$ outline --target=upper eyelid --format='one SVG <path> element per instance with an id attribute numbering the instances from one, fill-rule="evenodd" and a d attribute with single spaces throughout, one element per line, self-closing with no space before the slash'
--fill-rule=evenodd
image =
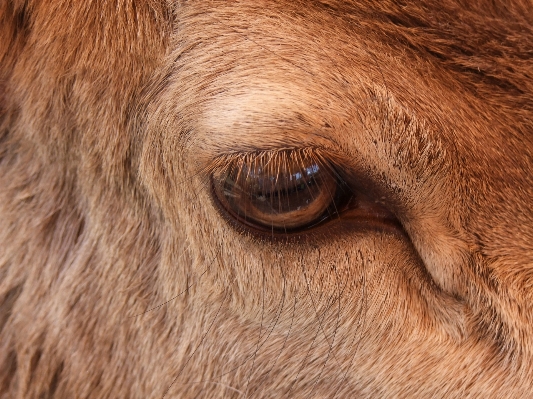
<path id="1" fill-rule="evenodd" d="M 382 152 L 386 151 L 392 156 L 397 157 L 402 164 L 426 164 L 426 158 L 434 158 L 432 154 L 444 153 L 443 148 L 454 145 L 453 140 L 446 139 L 444 144 L 441 129 L 449 130 L 454 127 L 449 115 L 438 112 L 432 112 L 426 118 L 404 103 L 386 88 L 375 84 L 369 84 L 359 87 L 357 101 L 347 108 L 342 115 L 319 115 L 312 116 L 305 110 L 297 108 L 286 119 L 260 120 L 260 124 L 251 130 L 249 125 L 238 123 L 217 133 L 213 131 L 209 136 L 219 136 L 216 146 L 208 145 L 210 154 L 223 155 L 235 149 L 239 152 L 251 152 L 261 150 L 289 149 L 303 147 L 314 147 L 328 151 L 335 157 L 344 158 L 344 149 L 350 152 L 358 152 L 360 148 L 350 148 L 351 143 L 343 137 L 350 134 L 361 135 L 370 147 L 372 141 L 377 144 Z M 242 137 L 242 142 L 234 141 L 231 137 Z M 239 134 L 233 135 L 238 128 Z M 254 147 L 259 143 L 262 148 Z M 451 147 L 449 153 L 455 153 Z M 360 165 L 369 167 L 373 165 Z"/>
<path id="2" fill-rule="evenodd" d="M 302 130 L 301 137 L 306 137 L 300 146 L 293 141 L 296 136 L 274 127 L 269 139 L 260 143 L 261 147 L 247 139 L 237 145 L 224 141 L 225 133 L 221 137 L 221 144 L 216 149 L 217 155 L 213 153 L 215 149 L 208 149 L 212 156 L 206 155 L 207 165 L 203 170 L 212 171 L 237 160 L 258 154 L 267 154 L 282 151 L 313 151 L 321 155 L 332 165 L 342 178 L 357 186 L 384 188 L 388 185 L 400 186 L 402 182 L 389 181 L 375 172 L 378 164 L 382 174 L 392 172 L 398 165 L 402 165 L 402 173 L 406 181 L 417 181 L 430 171 L 443 173 L 446 158 L 454 157 L 454 142 L 444 141 L 434 131 L 441 131 L 443 121 L 436 120 L 431 124 L 404 106 L 388 93 L 378 93 L 376 88 L 367 91 L 363 102 L 366 106 L 359 113 L 362 132 L 358 133 L 361 137 L 358 141 L 361 145 L 354 147 L 351 142 L 340 140 L 339 135 L 351 133 L 347 131 L 340 131 L 335 135 L 319 129 Z M 333 123 L 331 129 L 335 130 L 337 125 Z M 447 164 L 453 163 L 449 158 Z"/>

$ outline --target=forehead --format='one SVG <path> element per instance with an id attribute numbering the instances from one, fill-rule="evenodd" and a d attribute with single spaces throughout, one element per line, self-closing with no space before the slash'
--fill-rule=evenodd
<path id="1" fill-rule="evenodd" d="M 225 44 L 219 48 L 227 57 L 233 52 L 237 53 L 244 48 L 254 56 L 259 56 L 258 47 L 288 62 L 295 61 L 293 66 L 306 69 L 309 73 L 324 72 L 323 68 L 312 69 L 320 61 L 347 58 L 353 62 L 367 53 L 377 56 L 409 57 L 409 65 L 421 67 L 424 61 L 438 64 L 451 72 L 461 73 L 465 82 L 495 86 L 519 92 L 518 76 L 509 73 L 496 75 L 497 68 L 508 67 L 510 58 L 523 59 L 528 46 L 520 38 L 531 33 L 532 12 L 528 10 L 521 13 L 520 4 L 489 4 L 423 1 L 404 5 L 395 2 L 337 1 L 288 1 L 282 2 L 241 1 L 237 2 L 187 2 L 179 12 L 179 25 L 192 40 Z M 345 65 L 341 63 L 330 69 L 331 73 Z M 255 50 L 251 44 L 257 44 Z"/>
<path id="2" fill-rule="evenodd" d="M 438 130 L 442 127 L 450 134 L 439 133 L 444 140 L 464 142 L 460 146 L 468 148 L 489 134 L 496 140 L 523 134 L 516 122 L 524 119 L 524 108 L 532 107 L 527 89 L 529 67 L 516 33 L 525 29 L 529 31 L 527 13 L 512 13 L 504 7 L 448 2 L 421 2 L 405 5 L 389 2 L 344 1 L 304 2 L 299 1 L 281 2 L 241 1 L 237 2 L 187 2 L 180 11 L 174 38 L 172 73 L 175 93 L 179 85 L 181 93 L 180 106 L 183 112 L 190 103 L 190 114 L 202 123 L 196 132 L 225 132 L 234 136 L 236 131 L 246 131 L 246 136 L 263 135 L 265 129 L 273 135 L 278 126 L 285 132 L 292 130 L 302 132 L 307 139 L 323 127 L 350 121 L 354 124 L 364 111 L 376 107 L 373 95 L 393 101 L 401 110 L 424 121 Z M 476 119 L 476 129 L 467 124 Z"/>

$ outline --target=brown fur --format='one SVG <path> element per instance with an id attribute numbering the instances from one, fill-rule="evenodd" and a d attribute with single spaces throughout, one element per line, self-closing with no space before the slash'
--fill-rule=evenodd
<path id="1" fill-rule="evenodd" d="M 55 1 L 8 0 L 0 2 L 0 398 L 163 398 L 202 397 L 521 398 L 533 395 L 533 18 L 531 1 L 295 1 Z M 379 197 L 395 213 L 408 236 L 385 230 L 365 230 L 354 220 L 342 218 L 282 241 L 256 239 L 221 216 L 212 200 L 209 173 L 224 156 L 250 151 L 318 147 L 351 175 L 368 180 Z"/>

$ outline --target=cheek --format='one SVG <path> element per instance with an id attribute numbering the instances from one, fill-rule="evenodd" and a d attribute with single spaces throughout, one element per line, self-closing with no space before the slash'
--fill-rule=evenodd
<path id="1" fill-rule="evenodd" d="M 315 230 L 273 241 L 265 237 L 259 238 L 237 229 L 220 216 L 213 202 L 207 181 L 194 176 L 176 198 L 179 216 L 170 222 L 170 239 L 182 244 L 169 246 L 169 253 L 179 247 L 180 256 L 190 260 L 189 266 L 180 260 L 178 268 L 169 263 L 164 271 L 167 278 L 160 280 L 167 285 L 166 291 L 175 290 L 176 281 L 183 281 L 183 267 L 187 270 L 187 280 L 195 282 L 194 292 L 199 301 L 206 301 L 207 308 L 221 306 L 257 328 L 267 320 L 291 327 L 294 332 L 301 331 L 302 343 L 312 338 L 304 333 L 326 325 L 334 329 L 339 336 L 345 335 L 354 338 L 354 328 L 362 322 L 385 342 L 391 332 L 411 335 L 410 331 L 422 330 L 446 340 L 460 341 L 465 330 L 462 305 L 434 285 L 417 253 L 406 237 L 394 230 L 376 227 L 363 228 L 352 220 L 334 220 Z M 296 313 L 291 317 L 289 309 Z"/>

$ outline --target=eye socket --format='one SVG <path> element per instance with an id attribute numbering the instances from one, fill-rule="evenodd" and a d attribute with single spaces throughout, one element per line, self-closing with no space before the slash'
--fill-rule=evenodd
<path id="1" fill-rule="evenodd" d="M 247 154 L 227 161 L 225 167 L 213 174 L 213 191 L 220 204 L 231 216 L 244 225 L 260 230 L 279 232 L 297 231 L 320 223 L 338 214 L 346 199 L 349 192 L 327 163 L 311 150 L 288 150 Z"/>

